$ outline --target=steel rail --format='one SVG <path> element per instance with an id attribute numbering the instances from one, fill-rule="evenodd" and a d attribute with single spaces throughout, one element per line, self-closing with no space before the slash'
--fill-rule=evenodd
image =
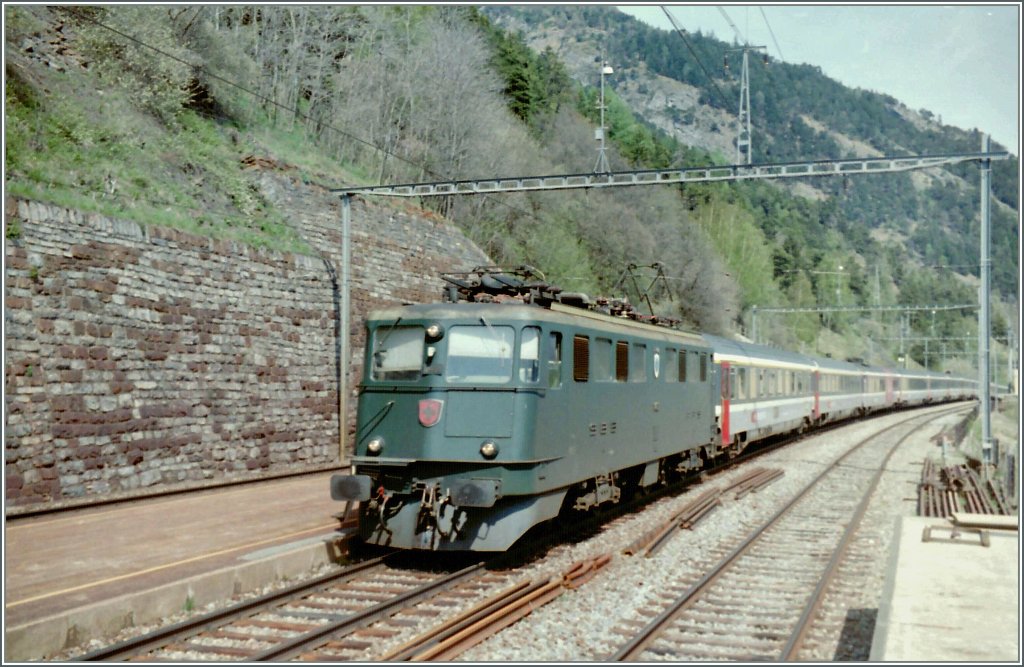
<path id="1" fill-rule="evenodd" d="M 828 586 L 832 582 L 836 569 L 844 556 L 851 540 L 859 528 L 875 490 L 891 458 L 903 443 L 921 428 L 922 424 L 902 437 L 892 446 L 880 465 L 847 526 L 829 562 L 797 623 L 779 658 L 784 661 L 792 661 L 805 640 L 812 618 L 819 610 Z M 927 423 L 956 411 L 950 410 L 936 415 L 928 415 Z"/>
<path id="2" fill-rule="evenodd" d="M 640 656 L 644 650 L 648 647 L 679 613 L 696 602 L 698 597 L 709 585 L 713 583 L 771 527 L 777 523 L 801 500 L 811 492 L 825 476 L 831 473 L 841 465 L 843 461 L 869 442 L 890 431 L 922 417 L 922 415 L 916 414 L 870 435 L 839 457 L 760 527 L 754 531 L 738 546 L 696 582 L 681 596 L 617 651 L 607 657 L 608 661 L 630 661 Z M 924 416 L 930 420 L 962 410 L 963 406 L 957 407 L 937 414 L 933 413 Z"/>
<path id="3" fill-rule="evenodd" d="M 174 641 L 194 636 L 271 607 L 283 600 L 331 586 L 343 580 L 381 566 L 388 554 L 356 564 L 334 573 L 326 574 L 309 581 L 300 583 L 251 600 L 241 602 L 221 610 L 183 621 L 125 641 L 81 655 L 72 661 L 94 661 L 121 660 L 154 650 Z"/>
<path id="4" fill-rule="evenodd" d="M 389 615 L 397 609 L 451 587 L 460 582 L 475 575 L 485 567 L 486 563 L 482 562 L 467 567 L 394 598 L 322 626 L 263 651 L 255 653 L 248 659 L 252 661 L 285 661 L 296 657 L 304 651 L 317 648 L 336 634 L 355 629 Z"/>

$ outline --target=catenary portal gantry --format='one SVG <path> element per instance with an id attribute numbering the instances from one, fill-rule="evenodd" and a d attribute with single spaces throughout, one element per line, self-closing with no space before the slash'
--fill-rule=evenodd
<path id="1" fill-rule="evenodd" d="M 353 195 L 371 195 L 401 197 L 421 197 L 488 194 L 646 185 L 715 182 L 726 181 L 904 172 L 913 170 L 952 165 L 970 161 L 1004 160 L 1009 158 L 1008 152 L 979 152 L 928 156 L 888 157 L 810 161 L 748 165 L 744 164 L 674 169 L 625 171 L 616 172 L 458 180 L 331 189 L 332 193 L 342 196 Z"/>
<path id="2" fill-rule="evenodd" d="M 986 211 L 988 182 L 985 177 L 992 160 L 1008 160 L 1009 152 L 991 152 L 986 136 L 980 152 L 947 154 L 927 156 L 898 156 L 756 164 L 744 164 L 673 169 L 624 171 L 618 172 L 439 181 L 407 184 L 334 188 L 328 190 L 342 199 L 342 223 L 341 332 L 349 332 L 351 228 L 351 198 L 356 195 L 369 195 L 399 197 L 421 197 L 507 193 L 651 185 L 662 185 L 750 180 L 891 173 L 946 166 L 973 161 L 980 162 L 983 174 L 982 183 L 983 219 Z M 342 335 L 339 347 L 340 361 L 339 416 L 342 421 L 347 414 L 347 373 L 349 354 L 348 336 Z M 345 426 L 339 421 L 339 445 L 342 458 L 345 454 Z"/>

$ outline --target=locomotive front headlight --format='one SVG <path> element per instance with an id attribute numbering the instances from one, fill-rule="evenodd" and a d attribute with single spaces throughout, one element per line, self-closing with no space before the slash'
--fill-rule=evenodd
<path id="1" fill-rule="evenodd" d="M 376 437 L 367 442 L 367 451 L 371 454 L 375 455 L 380 453 L 384 447 L 384 439 L 380 437 Z"/>
<path id="2" fill-rule="evenodd" d="M 428 326 L 425 330 L 428 339 L 433 340 L 438 340 L 443 336 L 444 330 L 442 326 L 436 323 L 435 323 Z"/>
<path id="3" fill-rule="evenodd" d="M 480 453 L 487 459 L 493 459 L 498 454 L 499 450 L 497 444 L 489 440 L 483 443 L 480 449 Z"/>

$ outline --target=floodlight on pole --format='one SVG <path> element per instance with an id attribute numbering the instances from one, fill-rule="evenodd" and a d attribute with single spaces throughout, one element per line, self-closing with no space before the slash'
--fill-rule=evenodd
<path id="1" fill-rule="evenodd" d="M 613 69 L 605 60 L 602 65 L 601 71 L 600 88 L 600 101 L 598 106 L 600 111 L 600 127 L 595 130 L 595 138 L 599 141 L 598 156 L 594 169 L 595 173 L 607 173 L 611 171 L 610 166 L 607 159 L 605 145 L 605 136 L 606 132 L 605 123 L 605 76 L 615 73 Z"/>

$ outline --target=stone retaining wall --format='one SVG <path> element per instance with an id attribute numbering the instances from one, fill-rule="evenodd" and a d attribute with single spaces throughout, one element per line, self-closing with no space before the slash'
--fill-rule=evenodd
<path id="1" fill-rule="evenodd" d="M 340 279 L 341 215 L 337 198 L 317 189 L 299 187 L 281 173 L 258 175 L 265 194 L 288 215 L 320 257 L 280 253 L 27 201 L 6 201 L 6 224 L 16 223 L 21 232 L 6 240 L 5 307 L 5 468 L 7 509 L 74 503 L 76 499 L 137 494 L 143 490 L 253 476 L 327 465 L 339 461 L 337 332 Z M 384 304 L 437 300 L 441 290 L 440 271 L 465 269 L 490 260 L 455 229 L 419 211 L 354 202 L 353 243 L 349 432 L 362 356 L 363 320 L 368 309 Z"/>

